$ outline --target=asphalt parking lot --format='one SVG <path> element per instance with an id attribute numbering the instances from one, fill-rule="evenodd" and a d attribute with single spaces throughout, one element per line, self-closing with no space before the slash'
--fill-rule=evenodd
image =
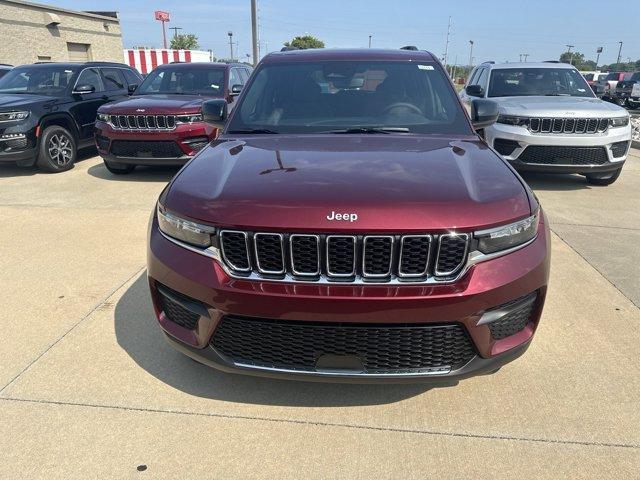
<path id="1" fill-rule="evenodd" d="M 589 187 L 581 176 L 526 175 L 551 219 L 553 256 L 551 284 L 541 326 L 528 353 L 493 376 L 472 378 L 450 388 L 429 389 L 420 385 L 338 385 L 289 382 L 231 376 L 200 366 L 168 347 L 155 323 L 145 279 L 145 237 L 148 218 L 157 196 L 176 169 L 138 169 L 132 176 L 113 177 L 89 151 L 70 173 L 51 175 L 5 166 L 0 169 L 1 267 L 0 327 L 5 335 L 0 347 L 0 479 L 67 478 L 512 478 L 638 478 L 640 451 L 640 151 L 634 150 L 619 181 L 610 187 Z"/>

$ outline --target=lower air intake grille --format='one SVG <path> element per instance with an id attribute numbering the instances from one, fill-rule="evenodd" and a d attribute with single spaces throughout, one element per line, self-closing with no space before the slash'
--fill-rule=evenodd
<path id="1" fill-rule="evenodd" d="M 178 158 L 185 155 L 175 142 L 171 141 L 135 141 L 113 140 L 111 148 L 111 152 L 115 157 L 144 158 Z"/>
<path id="2" fill-rule="evenodd" d="M 502 155 L 507 156 L 511 155 L 515 149 L 519 148 L 520 144 L 516 141 L 507 139 L 496 138 L 494 141 L 494 147 L 497 152 Z"/>
<path id="3" fill-rule="evenodd" d="M 623 141 L 621 142 L 617 142 L 612 144 L 611 147 L 611 151 L 614 158 L 619 158 L 624 156 L 627 151 L 628 146 L 629 142 L 627 141 Z"/>
<path id="4" fill-rule="evenodd" d="M 171 321 L 187 329 L 192 330 L 196 329 L 197 322 L 200 316 L 197 314 L 186 309 L 167 295 L 163 294 L 162 290 L 165 290 L 173 296 L 179 298 L 184 298 L 188 301 L 191 301 L 188 298 L 163 286 L 161 291 L 159 288 L 158 293 L 164 314 Z"/>
<path id="5" fill-rule="evenodd" d="M 270 368 L 316 371 L 316 363 L 322 355 L 354 356 L 360 359 L 366 373 L 379 374 L 403 372 L 440 371 L 454 370 L 463 366 L 474 357 L 475 353 L 473 346 L 463 327 L 459 324 L 403 326 L 373 325 L 346 325 L 342 323 L 314 323 L 257 319 L 226 316 L 215 331 L 211 344 L 216 350 L 238 363 Z"/>
<path id="6" fill-rule="evenodd" d="M 523 330 L 529 322 L 536 303 L 537 293 L 533 293 L 526 296 L 500 306 L 496 309 L 507 309 L 514 308 L 511 312 L 498 320 L 488 324 L 492 337 L 496 340 L 504 339 Z"/>
<path id="7" fill-rule="evenodd" d="M 521 162 L 532 164 L 559 165 L 601 165 L 608 162 L 607 152 L 605 147 L 576 147 L 554 146 L 528 146 L 518 158 Z"/>

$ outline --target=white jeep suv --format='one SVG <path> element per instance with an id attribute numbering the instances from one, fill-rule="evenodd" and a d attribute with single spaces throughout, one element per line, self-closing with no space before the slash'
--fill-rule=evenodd
<path id="1" fill-rule="evenodd" d="M 571 65 L 553 62 L 537 63 L 513 63 L 497 64 L 489 61 L 474 68 L 465 87 L 459 95 L 467 106 L 473 98 L 489 98 L 498 104 L 500 115 L 497 122 L 484 130 L 485 141 L 517 170 L 584 174 L 591 185 L 609 185 L 618 178 L 626 159 L 631 139 L 631 129 L 628 112 L 621 107 L 598 99 L 580 73 Z"/>

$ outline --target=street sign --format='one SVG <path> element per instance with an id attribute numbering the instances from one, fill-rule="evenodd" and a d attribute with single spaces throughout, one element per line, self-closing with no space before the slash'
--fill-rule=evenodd
<path id="1" fill-rule="evenodd" d="M 155 19 L 159 21 L 165 22 L 169 22 L 170 20 L 170 14 L 169 12 L 159 11 L 155 11 Z"/>

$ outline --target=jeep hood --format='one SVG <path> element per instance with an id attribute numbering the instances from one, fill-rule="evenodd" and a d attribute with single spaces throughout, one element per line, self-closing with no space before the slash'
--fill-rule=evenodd
<path id="1" fill-rule="evenodd" d="M 100 108 L 98 112 L 112 114 L 118 113 L 127 114 L 145 113 L 150 114 L 183 113 L 196 113 L 200 112 L 202 103 L 211 98 L 198 95 L 158 94 L 152 94 L 148 95 L 140 95 L 128 97 L 121 100 L 110 103 Z M 139 110 L 145 110 L 141 113 Z"/>
<path id="2" fill-rule="evenodd" d="M 341 231 L 444 231 L 454 229 L 466 230 L 494 226 L 530 215 L 529 198 L 519 177 L 494 153 L 475 137 L 462 137 L 453 141 L 448 137 L 385 135 L 326 135 L 262 135 L 214 142 L 204 150 L 176 176 L 163 200 L 167 209 L 185 217 L 227 227 L 281 231 L 309 231 L 318 232 Z M 332 212 L 358 214 L 356 222 L 328 220 Z"/>
<path id="3" fill-rule="evenodd" d="M 585 97 L 553 96 L 518 96 L 516 97 L 490 98 L 488 99 L 497 101 L 499 107 L 500 113 L 508 115 L 514 115 L 536 117 L 554 117 L 579 116 L 591 117 L 600 116 L 610 117 L 613 116 L 621 116 L 626 114 L 625 109 L 611 103 L 603 101 L 597 98 Z"/>
<path id="4" fill-rule="evenodd" d="M 20 108 L 28 108 L 36 104 L 55 101 L 56 97 L 43 95 L 23 94 L 4 94 L 0 93 L 0 110 L 5 111 Z"/>

